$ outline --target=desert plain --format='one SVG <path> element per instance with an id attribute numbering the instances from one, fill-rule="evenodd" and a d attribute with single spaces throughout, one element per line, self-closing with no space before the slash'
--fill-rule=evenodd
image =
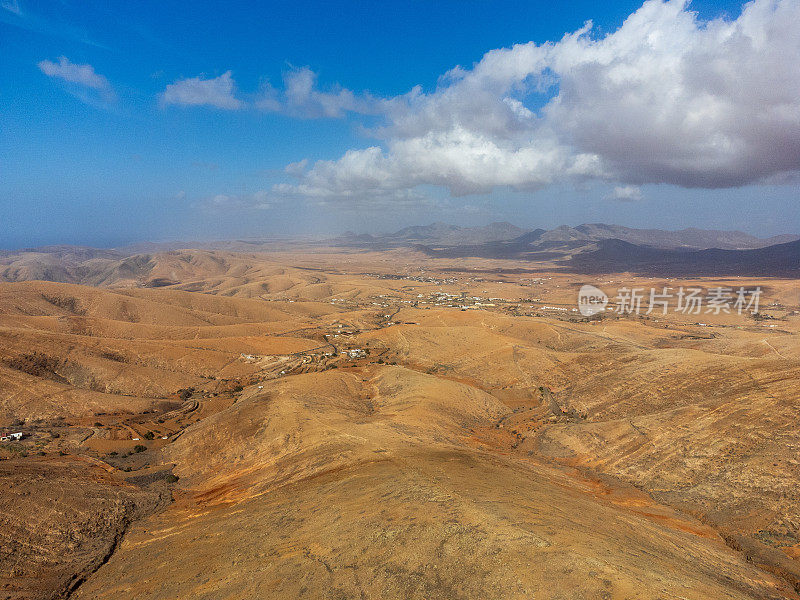
<path id="1" fill-rule="evenodd" d="M 40 263 L 21 258 L 11 266 L 16 281 L 0 283 L 0 430 L 23 432 L 23 439 L 0 444 L 0 597 L 8 599 L 468 598 L 553 599 L 796 599 L 800 597 L 800 293 L 796 279 L 731 277 L 671 278 L 623 273 L 583 275 L 540 263 L 484 258 L 436 258 L 411 249 L 276 248 L 268 251 L 174 250 L 103 263 L 84 272 L 82 284 L 48 281 Z M 761 287 L 760 314 L 604 313 L 586 318 L 576 310 L 578 290 L 586 282 L 602 288 Z"/>

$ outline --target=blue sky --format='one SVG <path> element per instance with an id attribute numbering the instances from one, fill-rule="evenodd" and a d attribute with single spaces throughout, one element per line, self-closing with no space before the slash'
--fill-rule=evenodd
<path id="1" fill-rule="evenodd" d="M 0 19 L 0 248 L 59 243 L 114 245 L 149 239 L 211 239 L 282 234 L 381 231 L 438 220 L 467 225 L 504 219 L 529 228 L 602 221 L 640 227 L 741 229 L 761 236 L 800 230 L 798 202 L 798 36 L 780 24 L 800 15 L 797 1 L 757 1 L 743 14 L 738 2 L 626 2 L 539 2 L 461 1 L 234 3 L 121 2 L 1 0 Z M 575 35 L 589 19 L 593 27 Z"/>

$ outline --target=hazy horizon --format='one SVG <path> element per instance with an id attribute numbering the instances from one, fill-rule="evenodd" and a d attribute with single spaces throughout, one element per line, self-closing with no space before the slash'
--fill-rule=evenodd
<path id="1" fill-rule="evenodd" d="M 212 244 L 238 241 L 288 241 L 286 242 L 309 240 L 319 241 L 349 234 L 380 236 L 392 234 L 409 227 L 424 227 L 439 224 L 460 227 L 465 229 L 486 227 L 493 224 L 507 223 L 526 231 L 541 229 L 551 230 L 560 227 L 578 227 L 582 225 L 604 225 L 628 227 L 617 223 L 586 222 L 562 223 L 554 227 L 522 226 L 507 220 L 463 224 L 441 221 L 414 222 L 394 228 L 384 229 L 343 229 L 327 232 L 282 233 L 276 232 L 260 235 L 246 235 L 226 237 L 185 237 L 132 239 L 118 243 L 111 242 L 103 243 L 93 243 L 61 241 L 31 245 L 0 246 L 0 250 L 13 252 L 23 250 L 63 246 L 84 247 L 102 249 L 119 249 L 149 244 L 160 245 L 187 243 Z M 630 227 L 635 230 L 657 230 L 671 232 L 694 229 L 708 231 L 739 232 L 763 239 L 784 235 L 800 235 L 797 231 L 788 231 L 767 235 L 760 235 L 737 229 L 720 229 L 688 226 L 675 229 L 651 227 Z"/>

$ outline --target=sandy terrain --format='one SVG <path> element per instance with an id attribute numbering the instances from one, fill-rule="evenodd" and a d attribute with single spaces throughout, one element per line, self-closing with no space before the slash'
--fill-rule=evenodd
<path id="1" fill-rule="evenodd" d="M 0 486 L 37 496 L 53 507 L 63 531 L 87 532 L 58 559 L 40 542 L 15 547 L 2 572 L 7 597 L 62 597 L 74 581 L 73 598 L 798 598 L 800 587 L 800 477 L 797 382 L 800 377 L 800 291 L 795 280 L 668 280 L 610 273 L 592 281 L 535 264 L 496 260 L 436 259 L 400 249 L 383 252 L 321 251 L 262 255 L 182 250 L 152 257 L 159 286 L 113 276 L 93 287 L 34 281 L 0 285 L 0 426 L 25 431 L 26 440 L 0 444 Z M 733 314 L 606 315 L 587 320 L 575 312 L 577 289 L 587 281 L 601 287 L 762 286 L 762 318 Z M 35 539 L 42 529 L 10 492 L 4 492 L 5 518 L 23 538 Z M 76 494 L 53 495 L 51 481 L 91 481 L 93 501 Z M 108 514 L 102 528 L 89 525 L 97 513 Z M 80 470 L 67 478 L 59 463 Z M 25 586 L 38 573 L 42 586 Z"/>

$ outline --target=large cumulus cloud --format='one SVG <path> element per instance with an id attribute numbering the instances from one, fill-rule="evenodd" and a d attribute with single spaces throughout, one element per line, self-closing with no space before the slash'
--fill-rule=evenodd
<path id="1" fill-rule="evenodd" d="M 380 142 L 371 148 L 351 150 L 337 160 L 290 167 L 298 182 L 276 186 L 274 193 L 348 199 L 371 196 L 407 198 L 417 186 L 443 185 L 456 195 L 486 192 L 498 186 L 529 190 L 559 181 L 600 178 L 631 185 L 658 183 L 714 188 L 737 186 L 800 170 L 800 0 L 756 0 L 746 5 L 738 19 L 701 21 L 684 0 L 649 0 L 614 33 L 598 37 L 590 24 L 554 43 L 530 43 L 491 51 L 469 69 L 458 67 L 443 75 L 436 89 L 427 93 L 416 87 L 405 95 L 389 99 L 359 98 L 344 90 L 337 92 L 336 117 L 344 110 L 380 113 L 385 122 L 371 131 Z M 305 86 L 304 98 L 315 98 L 310 86 Z"/>

